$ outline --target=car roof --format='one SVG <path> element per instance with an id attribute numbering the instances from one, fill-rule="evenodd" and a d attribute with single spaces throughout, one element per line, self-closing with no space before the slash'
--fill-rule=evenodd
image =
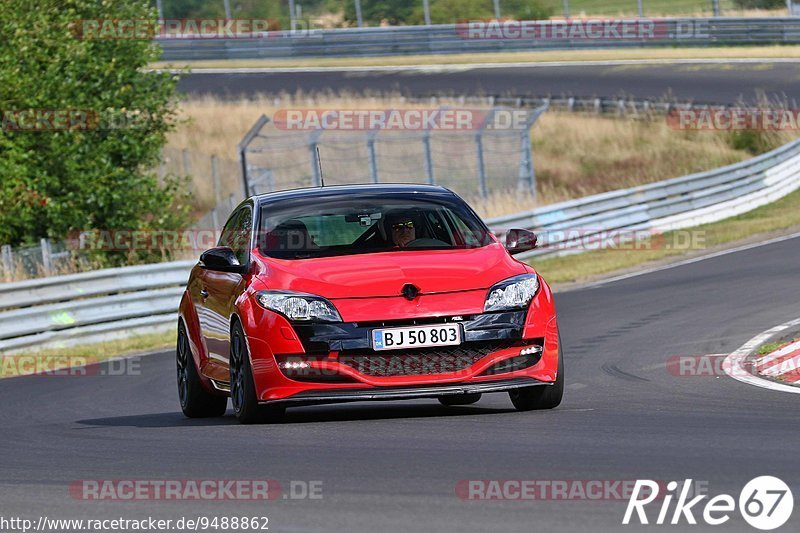
<path id="1" fill-rule="evenodd" d="M 356 185 L 344 185 L 294 189 L 263 194 L 254 196 L 254 200 L 261 204 L 284 200 L 306 198 L 310 199 L 317 198 L 324 198 L 363 193 L 364 195 L 385 194 L 430 194 L 440 196 L 444 194 L 450 197 L 455 197 L 454 193 L 448 189 L 440 186 L 421 184 L 360 184 Z"/>

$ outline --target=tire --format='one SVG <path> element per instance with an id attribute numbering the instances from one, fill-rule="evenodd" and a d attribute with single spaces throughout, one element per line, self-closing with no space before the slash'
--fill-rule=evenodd
<path id="1" fill-rule="evenodd" d="M 538 385 L 509 391 L 510 398 L 515 408 L 520 411 L 525 411 L 551 409 L 558 407 L 563 399 L 564 383 L 564 361 L 561 341 L 559 340 L 559 346 L 557 376 L 555 383 L 548 386 Z"/>
<path id="2" fill-rule="evenodd" d="M 480 400 L 482 395 L 481 393 L 465 393 L 467 394 L 449 395 L 439 397 L 438 400 L 443 406 L 458 406 L 474 404 Z"/>
<path id="3" fill-rule="evenodd" d="M 209 393 L 203 386 L 191 352 L 187 333 L 183 322 L 180 321 L 178 327 L 178 336 L 176 352 L 178 394 L 182 410 L 185 416 L 191 418 L 202 418 L 223 416 L 227 408 L 227 398 Z"/>
<path id="4" fill-rule="evenodd" d="M 250 424 L 279 422 L 285 413 L 284 408 L 259 405 L 253 378 L 249 352 L 241 324 L 235 322 L 232 329 L 231 339 L 230 368 L 230 377 L 231 399 L 234 413 L 239 422 L 243 424 Z"/>

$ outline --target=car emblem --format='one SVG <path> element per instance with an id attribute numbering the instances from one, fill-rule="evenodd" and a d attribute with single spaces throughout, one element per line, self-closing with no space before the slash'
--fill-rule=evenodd
<path id="1" fill-rule="evenodd" d="M 406 299 L 410 301 L 416 298 L 420 291 L 417 287 L 412 284 L 405 284 L 402 289 L 402 294 Z"/>

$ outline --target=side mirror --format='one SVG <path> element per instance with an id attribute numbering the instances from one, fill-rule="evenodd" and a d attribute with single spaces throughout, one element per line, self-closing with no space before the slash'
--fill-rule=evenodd
<path id="1" fill-rule="evenodd" d="M 236 255 L 230 247 L 218 247 L 205 251 L 200 257 L 200 266 L 207 270 L 232 273 L 245 274 L 245 266 L 240 264 Z"/>
<path id="2" fill-rule="evenodd" d="M 536 234 L 530 231 L 522 229 L 511 229 L 506 234 L 506 248 L 510 254 L 514 255 L 533 250 L 537 247 L 537 238 Z"/>

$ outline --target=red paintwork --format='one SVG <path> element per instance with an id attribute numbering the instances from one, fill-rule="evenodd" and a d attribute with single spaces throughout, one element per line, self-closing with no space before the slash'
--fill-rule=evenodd
<path id="1" fill-rule="evenodd" d="M 483 248 L 471 250 L 392 252 L 302 260 L 278 260 L 261 256 L 257 249 L 252 251 L 253 269 L 237 285 L 224 275 L 202 279 L 209 293 L 232 291 L 214 310 L 222 319 L 240 319 L 247 337 L 256 387 L 261 401 L 279 400 L 307 390 L 401 386 L 436 383 L 481 382 L 525 376 L 548 382 L 555 381 L 558 362 L 558 327 L 552 293 L 548 285 L 541 279 L 541 289 L 530 305 L 523 334 L 524 339 L 545 338 L 544 353 L 539 363 L 529 369 L 495 376 L 478 376 L 487 368 L 499 360 L 517 355 L 520 348 L 496 351 L 466 370 L 451 374 L 378 378 L 361 374 L 349 367 L 336 364 L 335 357 L 316 366 L 336 369 L 356 379 L 359 383 L 309 383 L 290 380 L 278 369 L 274 354 L 303 354 L 304 350 L 289 321 L 277 313 L 264 309 L 255 300 L 255 293 L 260 290 L 279 289 L 307 292 L 325 297 L 332 301 L 345 322 L 407 319 L 419 317 L 466 315 L 482 313 L 488 290 L 495 283 L 518 274 L 534 271 L 531 267 L 512 258 L 502 245 L 497 242 Z M 226 379 L 227 365 L 217 356 L 209 357 L 209 342 L 201 335 L 199 321 L 192 302 L 200 291 L 198 280 L 204 273 L 196 266 L 181 304 L 181 317 L 186 324 L 193 356 L 203 375 L 219 380 Z M 411 302 L 398 295 L 402 286 L 410 282 L 421 288 L 421 295 Z M 205 386 L 213 391 L 211 384 L 206 379 Z M 217 344 L 218 353 L 225 346 Z M 211 336 L 224 334 L 218 330 Z"/>
<path id="2" fill-rule="evenodd" d="M 492 284 L 501 279 L 526 272 L 525 268 L 508 254 L 498 242 L 486 247 L 468 250 L 410 251 L 377 253 L 366 255 L 333 257 L 301 260 L 281 260 L 269 259 L 263 263 L 263 280 L 271 287 L 322 295 L 329 299 L 398 296 L 404 284 L 411 280 L 424 294 L 489 288 Z"/>

